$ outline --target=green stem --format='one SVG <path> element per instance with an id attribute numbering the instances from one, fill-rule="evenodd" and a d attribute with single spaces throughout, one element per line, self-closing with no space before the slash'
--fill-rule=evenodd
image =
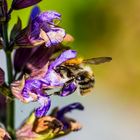
<path id="1" fill-rule="evenodd" d="M 10 89 L 10 84 L 12 83 L 13 79 L 13 70 L 12 66 L 11 51 L 10 52 L 9 47 L 8 32 L 8 23 L 6 22 L 4 22 L 2 26 L 3 31 L 1 32 L 3 32 L 4 48 L 5 53 L 6 57 L 7 69 L 8 81 L 9 87 Z M 7 107 L 6 122 L 7 129 L 13 136 L 14 128 L 14 111 L 15 107 L 14 100 L 12 101 L 7 101 Z M 12 90 L 8 90 L 11 92 L 8 94 L 12 94 L 11 91 Z"/>
<path id="2" fill-rule="evenodd" d="M 12 82 L 13 80 L 13 74 L 12 70 L 13 72 L 12 63 L 11 56 L 11 52 L 7 51 L 5 52 L 6 54 L 6 59 L 7 67 L 8 81 L 9 86 Z"/>
<path id="3" fill-rule="evenodd" d="M 7 116 L 6 114 L 7 120 L 7 128 L 11 133 L 14 129 L 14 109 L 15 107 L 14 100 L 10 101 L 8 101 L 7 104 Z M 7 66 L 8 80 L 9 85 L 10 85 L 13 79 L 13 75 L 12 71 L 13 69 L 12 68 L 11 53 L 12 52 L 6 52 L 6 56 Z"/>

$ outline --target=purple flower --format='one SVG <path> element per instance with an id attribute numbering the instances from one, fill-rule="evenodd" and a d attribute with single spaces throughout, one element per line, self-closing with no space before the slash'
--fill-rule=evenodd
<path id="1" fill-rule="evenodd" d="M 14 10 L 17 10 L 29 7 L 30 6 L 32 6 L 40 2 L 42 0 L 13 0 L 12 7 Z"/>
<path id="2" fill-rule="evenodd" d="M 29 73 L 30 71 L 28 67 L 28 63 L 29 64 L 36 68 L 41 68 L 49 61 L 51 56 L 56 53 L 63 50 L 69 49 L 69 47 L 63 46 L 61 45 L 57 46 L 53 46 L 50 48 L 44 47 L 44 45 L 43 45 L 32 48 L 20 48 L 15 51 L 14 58 L 14 66 L 16 73 L 21 72 L 25 73 Z M 30 16 L 28 26 L 32 23 L 35 18 L 40 19 L 40 20 L 40 22 L 44 22 L 43 21 L 43 20 L 41 21 L 43 18 L 46 22 L 53 23 L 53 18 L 51 16 L 53 14 L 49 15 L 48 13 L 47 17 L 39 18 L 40 10 L 38 6 L 35 6 L 32 10 Z M 20 32 L 19 36 L 16 37 L 16 41 L 18 45 L 24 46 L 28 45 L 30 46 L 31 44 L 28 38 L 30 36 L 24 34 L 27 30 L 25 29 Z M 60 20 L 60 13 L 57 17 L 54 12 L 54 15 L 53 17 L 57 19 L 58 16 Z"/>
<path id="3" fill-rule="evenodd" d="M 32 17 L 29 26 L 22 30 L 16 38 L 16 44 L 19 46 L 31 46 L 29 47 L 38 46 L 44 44 L 45 44 L 46 47 L 49 47 L 56 46 L 61 43 L 64 39 L 65 35 L 65 30 L 57 26 L 55 22 L 56 20 L 59 21 L 61 20 L 61 15 L 58 13 L 54 11 L 49 11 L 41 13 L 33 19 Z"/>
<path id="4" fill-rule="evenodd" d="M 71 112 L 69 111 L 78 110 L 83 110 L 84 108 L 82 104 L 78 103 L 75 103 L 68 105 L 62 108 L 63 109 L 58 109 L 58 107 L 54 108 L 51 114 L 49 115 L 38 118 L 37 119 L 34 113 L 31 113 L 31 114 L 20 128 L 16 131 L 16 135 L 17 139 L 28 139 L 37 140 L 52 139 L 60 137 L 68 134 L 71 132 L 76 131 L 81 129 L 81 124 L 77 122 L 77 121 L 72 118 L 69 118 L 65 116 L 65 114 Z"/>
<path id="5" fill-rule="evenodd" d="M 58 120 L 63 124 L 63 129 L 62 129 L 64 132 L 64 134 L 67 134 L 71 132 L 72 131 L 76 131 L 80 129 L 81 129 L 81 125 L 75 120 L 71 118 L 66 117 L 65 115 L 70 112 L 74 110 L 82 110 L 80 111 L 84 110 L 84 106 L 80 103 L 76 102 L 77 103 L 73 103 L 66 106 L 60 109 L 56 108 L 51 112 L 53 113 L 49 115 L 52 116 L 56 118 Z"/>
<path id="6" fill-rule="evenodd" d="M 65 35 L 65 33 L 64 29 L 57 27 L 56 26 L 54 22 L 54 20 L 56 20 L 60 21 L 61 19 L 61 15 L 58 13 L 54 11 L 48 11 L 46 12 L 41 13 L 32 21 L 31 26 L 31 32 L 30 41 L 34 44 L 39 43 L 40 45 L 40 42 L 44 42 L 46 47 L 50 47 L 51 46 L 56 45 L 62 42 Z"/>
<path id="7" fill-rule="evenodd" d="M 55 68 L 64 62 L 70 59 L 75 58 L 77 54 L 76 51 L 70 50 L 66 50 L 58 57 L 52 62 L 48 65 L 48 64 L 43 67 L 42 69 L 34 71 L 34 73 L 31 73 L 26 79 L 25 75 L 22 80 L 16 81 L 13 83 L 12 83 L 11 87 L 13 95 L 22 101 L 27 103 L 30 102 L 37 101 L 40 103 L 40 107 L 36 109 L 36 115 L 37 117 L 41 117 L 45 115 L 48 111 L 50 107 L 51 102 L 50 101 L 50 97 L 45 93 L 44 92 L 44 87 L 47 88 L 55 88 L 58 86 L 62 88 L 65 82 L 63 78 L 58 74 L 55 72 Z M 69 90 L 73 90 L 71 85 L 69 89 Z M 38 74 L 39 73 L 41 74 Z"/>

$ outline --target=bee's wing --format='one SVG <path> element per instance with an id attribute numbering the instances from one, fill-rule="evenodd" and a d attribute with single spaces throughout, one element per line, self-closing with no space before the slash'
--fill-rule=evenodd
<path id="1" fill-rule="evenodd" d="M 95 58 L 87 59 L 83 60 L 83 63 L 92 64 L 96 65 L 107 62 L 109 62 L 113 59 L 110 57 L 99 57 Z"/>

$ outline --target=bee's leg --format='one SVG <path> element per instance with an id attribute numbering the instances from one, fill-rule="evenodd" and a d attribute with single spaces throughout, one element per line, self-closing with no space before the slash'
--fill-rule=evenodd
<path id="1" fill-rule="evenodd" d="M 61 91 L 60 92 L 59 96 L 60 96 L 64 97 L 69 95 L 73 93 L 74 93 L 77 88 L 76 81 L 75 83 L 74 79 L 67 81 L 63 86 Z"/>
<path id="2" fill-rule="evenodd" d="M 67 77 L 70 77 L 74 75 L 72 74 L 71 70 L 64 66 L 59 66 L 57 67 L 56 67 L 55 71 L 60 74 L 63 79 L 65 76 Z"/>

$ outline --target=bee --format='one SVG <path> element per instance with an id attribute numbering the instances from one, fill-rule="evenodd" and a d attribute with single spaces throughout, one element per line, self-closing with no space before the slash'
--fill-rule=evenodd
<path id="1" fill-rule="evenodd" d="M 68 60 L 57 67 L 55 71 L 60 74 L 62 78 L 67 79 L 67 80 L 62 88 L 60 92 L 62 93 L 63 91 L 69 87 L 72 82 L 78 87 L 69 93 L 67 94 L 69 94 L 73 93 L 77 88 L 81 95 L 84 95 L 88 93 L 93 89 L 95 82 L 95 78 L 93 73 L 91 67 L 90 67 L 86 65 L 93 64 L 91 65 L 96 65 L 107 62 L 109 62 L 113 59 L 110 57 L 99 57 L 95 58 L 87 59 L 76 58 Z"/>

